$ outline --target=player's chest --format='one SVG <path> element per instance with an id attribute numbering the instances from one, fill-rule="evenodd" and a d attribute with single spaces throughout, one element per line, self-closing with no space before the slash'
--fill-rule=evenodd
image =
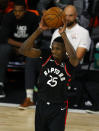
<path id="1" fill-rule="evenodd" d="M 46 83 L 48 85 L 52 87 L 54 87 L 63 83 L 66 81 L 66 73 L 64 67 L 64 66 L 57 65 L 57 67 L 55 64 L 51 63 L 46 65 L 42 68 L 41 75 L 41 77 L 42 81 Z"/>

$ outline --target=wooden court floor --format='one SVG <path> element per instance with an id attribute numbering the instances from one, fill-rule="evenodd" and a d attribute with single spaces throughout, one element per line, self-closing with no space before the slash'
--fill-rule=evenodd
<path id="1" fill-rule="evenodd" d="M 34 128 L 34 122 L 35 108 L 31 109 L 24 110 L 20 110 L 16 107 L 6 107 L 0 106 L 0 131 L 35 131 Z M 90 114 L 84 113 L 70 112 L 69 110 L 67 120 L 67 125 L 65 131 L 99 131 L 99 114 Z"/>

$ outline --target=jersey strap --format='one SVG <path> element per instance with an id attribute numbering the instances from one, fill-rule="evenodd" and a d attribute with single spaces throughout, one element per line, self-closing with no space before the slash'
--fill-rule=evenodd
<path id="1" fill-rule="evenodd" d="M 71 75 L 68 71 L 65 63 L 65 69 L 66 73 L 70 78 L 71 76 Z"/>
<path id="2" fill-rule="evenodd" d="M 53 55 L 49 56 L 49 58 L 45 61 L 46 62 L 42 64 L 42 67 L 44 67 L 48 62 L 52 56 Z"/>

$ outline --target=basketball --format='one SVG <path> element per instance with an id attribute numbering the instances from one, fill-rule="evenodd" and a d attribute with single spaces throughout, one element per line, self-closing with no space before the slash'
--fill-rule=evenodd
<path id="1" fill-rule="evenodd" d="M 44 15 L 43 19 L 45 24 L 49 27 L 53 28 L 57 28 L 63 25 L 62 18 L 63 14 L 63 10 L 58 7 L 51 7 L 53 8 L 49 8 L 44 14 Z"/>

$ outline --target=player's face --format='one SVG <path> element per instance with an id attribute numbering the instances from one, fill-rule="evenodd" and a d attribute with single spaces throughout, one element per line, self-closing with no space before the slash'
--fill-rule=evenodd
<path id="1" fill-rule="evenodd" d="M 66 17 L 67 27 L 72 26 L 74 25 L 76 21 L 77 15 L 74 10 L 70 9 L 72 8 L 68 8 L 64 10 Z"/>
<path id="2" fill-rule="evenodd" d="M 24 16 L 25 10 L 24 6 L 14 6 L 14 14 L 16 18 L 16 19 L 20 19 Z"/>
<path id="3" fill-rule="evenodd" d="M 56 60 L 59 62 L 62 60 L 65 55 L 65 47 L 59 42 L 53 42 L 52 46 L 52 50 L 51 51 L 54 58 Z"/>

